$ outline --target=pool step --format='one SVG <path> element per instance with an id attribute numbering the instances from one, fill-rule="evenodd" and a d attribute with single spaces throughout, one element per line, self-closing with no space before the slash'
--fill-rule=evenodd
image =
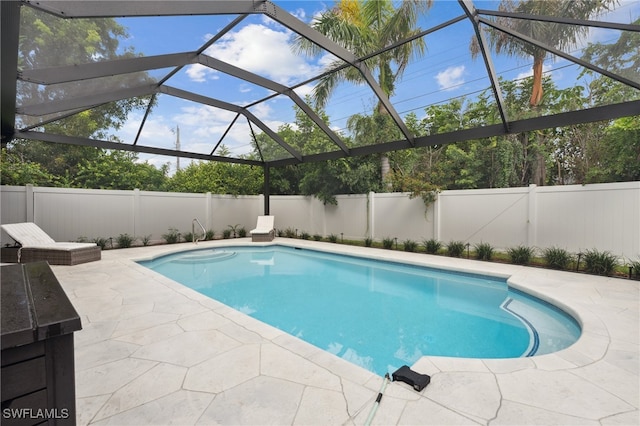
<path id="1" fill-rule="evenodd" d="M 204 250 L 203 250 L 185 254 L 174 260 L 176 263 L 187 264 L 191 264 L 202 263 L 227 259 L 236 255 L 237 253 L 233 251 Z"/>

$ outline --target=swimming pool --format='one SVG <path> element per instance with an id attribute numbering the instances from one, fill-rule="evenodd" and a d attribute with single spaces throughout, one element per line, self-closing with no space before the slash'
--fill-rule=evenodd
<path id="1" fill-rule="evenodd" d="M 194 250 L 170 255 L 139 263 L 197 291 L 380 375 L 392 371 L 405 364 L 410 365 L 425 355 L 477 358 L 510 358 L 555 352 L 572 344 L 580 336 L 580 327 L 572 317 L 555 307 L 511 288 L 503 278 L 461 273 L 309 250 L 274 245 L 265 247 L 241 246 Z"/>

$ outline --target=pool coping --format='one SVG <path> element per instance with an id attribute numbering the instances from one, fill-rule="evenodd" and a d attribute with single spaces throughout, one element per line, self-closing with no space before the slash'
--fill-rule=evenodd
<path id="1" fill-rule="evenodd" d="M 56 274 L 73 301 L 79 297 L 81 285 L 70 279 L 99 268 L 101 262 L 114 262 L 137 276 L 161 285 L 260 336 L 266 348 L 274 344 L 339 378 L 347 408 L 340 423 L 362 424 L 374 401 L 382 379 L 378 376 L 215 301 L 134 262 L 189 249 L 238 245 L 259 246 L 277 245 L 303 248 L 479 274 L 485 274 L 506 278 L 510 286 L 552 303 L 573 315 L 581 325 L 583 333 L 575 344 L 557 353 L 514 359 L 469 359 L 425 356 L 411 366 L 414 370 L 432 376 L 432 383 L 420 393 L 410 390 L 406 385 L 395 383 L 389 385 L 376 417 L 378 423 L 403 424 L 421 422 L 431 423 L 466 422 L 483 423 L 593 422 L 632 423 L 638 419 L 638 282 L 521 266 L 327 243 L 280 238 L 270 243 L 253 243 L 248 239 L 221 240 L 191 244 L 156 246 L 103 252 L 103 261 L 71 267 L 53 267 Z M 89 424 L 122 420 L 149 406 L 149 401 L 105 417 L 104 411 L 119 391 L 79 398 L 79 405 L 87 405 L 87 399 L 107 398 L 95 412 L 102 412 L 103 416 L 91 416 L 87 408 L 78 424 Z M 292 423 L 304 423 L 304 397 Z M 75 356 L 82 358 L 90 345 L 82 345 Z M 198 418 L 200 423 L 207 423 L 210 407 Z M 219 400 L 232 390 L 214 393 L 213 400 Z M 238 418 L 216 414 L 215 422 Z M 335 403 L 323 408 L 329 413 L 336 412 Z M 317 387 L 305 382 L 307 392 Z M 346 383 L 358 390 L 346 392 Z M 83 321 L 89 327 L 100 321 Z M 288 381 L 298 382 L 302 380 L 287 376 Z M 80 312 L 86 319 L 90 313 Z M 359 395 L 355 404 L 353 394 Z M 333 393 L 339 390 L 330 386 Z"/>

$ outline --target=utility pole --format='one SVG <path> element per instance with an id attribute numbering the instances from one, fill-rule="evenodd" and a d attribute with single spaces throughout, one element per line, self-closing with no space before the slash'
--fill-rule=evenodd
<path id="1" fill-rule="evenodd" d="M 180 151 L 181 147 L 180 146 L 180 137 L 179 126 L 176 126 L 176 133 L 177 137 L 175 145 L 177 151 Z M 180 156 L 177 156 L 176 168 L 176 172 L 180 170 Z"/>

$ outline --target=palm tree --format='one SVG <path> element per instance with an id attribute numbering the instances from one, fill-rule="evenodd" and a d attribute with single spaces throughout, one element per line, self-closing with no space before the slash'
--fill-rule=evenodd
<path id="1" fill-rule="evenodd" d="M 532 15 L 551 16 L 578 19 L 587 19 L 613 6 L 619 0 L 524 0 L 520 1 L 510 0 L 502 0 L 499 5 L 499 11 L 513 12 Z M 495 22 L 503 26 L 540 42 L 548 46 L 561 50 L 574 48 L 580 39 L 586 36 L 589 30 L 587 26 L 575 25 L 569 25 L 560 23 L 503 17 L 497 17 Z M 510 56 L 533 57 L 533 81 L 529 103 L 531 107 L 537 108 L 543 97 L 543 64 L 548 52 L 540 47 L 513 37 L 501 31 L 491 28 L 488 32 L 490 45 L 498 54 L 504 53 Z M 536 145 L 534 159 L 531 165 L 532 171 L 532 183 L 539 185 L 544 185 L 546 181 L 546 161 L 544 145 L 544 139 L 535 133 Z M 480 51 L 477 39 L 473 36 L 470 47 L 474 59 Z M 521 138 L 526 145 L 529 134 L 521 134 Z"/>
<path id="2" fill-rule="evenodd" d="M 419 33 L 417 21 L 421 13 L 426 12 L 431 6 L 433 0 L 406 0 L 399 3 L 396 9 L 392 0 L 340 0 L 335 7 L 325 12 L 312 24 L 313 28 L 350 51 L 357 57 L 363 57 L 400 41 L 405 40 Z M 424 54 L 426 47 L 423 38 L 418 38 L 412 41 L 368 59 L 366 63 L 373 73 L 378 75 L 378 83 L 388 98 L 393 95 L 397 79 L 401 76 L 412 59 Z M 319 79 L 314 89 L 313 98 L 318 108 L 324 108 L 333 91 L 341 82 L 346 81 L 358 84 L 365 84 L 365 79 L 356 67 L 340 68 L 345 64 L 337 59 L 328 65 L 326 71 L 331 71 Z M 321 48 L 299 35 L 295 40 L 294 47 L 298 52 L 315 56 L 324 52 Z M 382 156 L 383 181 L 388 170 L 388 157 Z M 385 115 L 389 113 L 379 101 L 375 112 Z"/>
<path id="3" fill-rule="evenodd" d="M 533 15 L 552 16 L 577 19 L 587 19 L 604 11 L 616 4 L 619 0 L 525 0 L 521 1 L 509 0 L 502 0 L 499 6 L 499 11 L 514 12 Z M 548 46 L 561 50 L 574 48 L 579 40 L 588 35 L 589 28 L 585 26 L 502 17 L 497 17 L 496 23 L 543 43 Z M 543 64 L 548 52 L 537 46 L 518 39 L 496 29 L 490 29 L 489 34 L 489 43 L 498 54 L 504 53 L 510 56 L 533 57 L 533 86 L 530 101 L 532 107 L 538 106 L 543 97 L 542 78 Z M 471 44 L 471 51 L 474 58 L 479 54 L 479 46 L 474 35 Z"/>

